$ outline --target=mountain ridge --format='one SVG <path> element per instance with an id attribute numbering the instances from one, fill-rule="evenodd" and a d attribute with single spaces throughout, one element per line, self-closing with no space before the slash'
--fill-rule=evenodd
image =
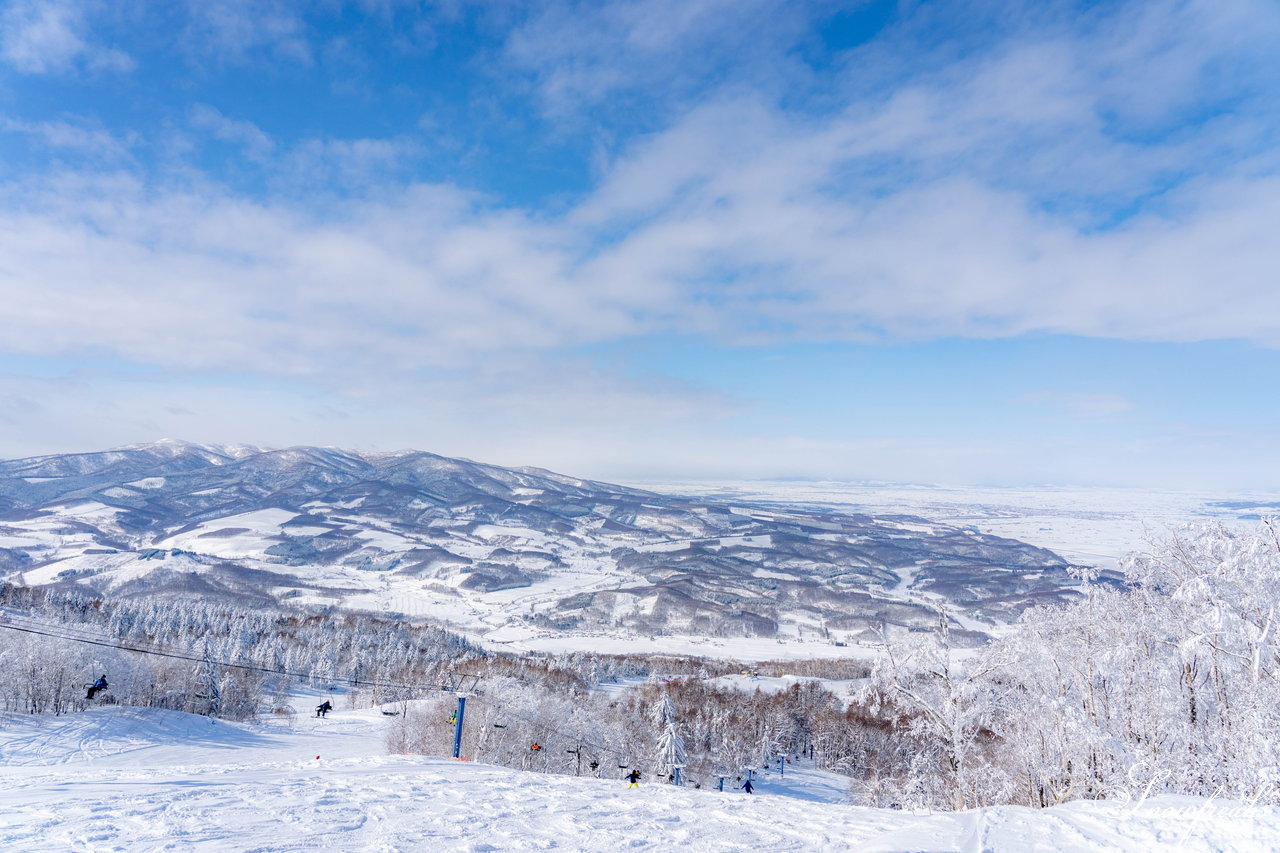
<path id="1" fill-rule="evenodd" d="M 71 586 L 102 595 L 195 594 L 380 610 L 436 618 L 494 637 L 513 631 L 771 637 L 811 636 L 842 643 L 868 638 L 884 625 L 916 630 L 934 622 L 940 604 L 975 641 L 1033 604 L 1067 600 L 1078 584 L 1066 561 L 1044 548 L 909 516 L 884 517 L 670 495 L 528 467 L 510 468 L 414 450 L 374 453 L 307 446 L 267 449 L 241 445 L 201 445 L 170 440 L 96 452 L 0 461 L 0 577 L 23 584 Z"/>

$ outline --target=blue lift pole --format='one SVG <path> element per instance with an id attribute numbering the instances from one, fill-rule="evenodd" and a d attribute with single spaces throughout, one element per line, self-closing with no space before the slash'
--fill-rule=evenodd
<path id="1" fill-rule="evenodd" d="M 452 757 L 456 760 L 460 758 L 462 736 L 466 699 L 466 694 L 457 695 L 458 703 L 456 712 L 455 729 Z"/>

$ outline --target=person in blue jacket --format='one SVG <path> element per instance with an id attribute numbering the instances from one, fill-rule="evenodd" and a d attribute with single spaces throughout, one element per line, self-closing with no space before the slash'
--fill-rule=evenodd
<path id="1" fill-rule="evenodd" d="M 95 695 L 109 686 L 104 673 L 100 678 L 87 688 L 86 700 L 90 700 L 94 699 Z"/>

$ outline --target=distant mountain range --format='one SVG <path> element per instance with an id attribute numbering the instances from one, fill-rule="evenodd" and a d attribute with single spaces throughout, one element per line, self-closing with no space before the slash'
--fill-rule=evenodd
<path id="1" fill-rule="evenodd" d="M 1078 585 L 1060 556 L 1018 541 L 907 516 L 878 517 L 677 497 L 570 477 L 535 468 L 508 468 L 413 451 L 376 454 L 307 446 L 275 450 L 164 441 L 93 453 L 55 455 L 0 462 L 0 578 L 29 585 L 61 585 L 112 596 L 179 594 L 353 608 L 434 617 L 483 637 L 511 631 L 825 638 L 838 643 L 868 638 L 880 625 L 920 628 L 936 623 L 935 605 L 942 602 L 970 637 L 1015 618 L 1028 605 L 1066 600 Z"/>

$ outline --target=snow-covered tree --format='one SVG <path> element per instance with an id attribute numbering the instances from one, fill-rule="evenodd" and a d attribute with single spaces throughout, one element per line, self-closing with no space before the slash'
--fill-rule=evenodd
<path id="1" fill-rule="evenodd" d="M 1091 586 L 1085 599 L 1069 607 L 1040 609 L 1025 614 L 1017 632 L 1004 643 L 1015 661 L 1008 674 L 1015 687 L 996 727 L 1006 751 L 1022 769 L 1024 801 L 1037 805 L 1139 791 L 1160 791 L 1243 798 L 1274 798 L 1280 746 L 1274 734 L 1280 724 L 1280 653 L 1275 624 L 1280 598 L 1280 538 L 1270 523 L 1244 533 L 1217 526 L 1198 526 L 1174 533 L 1123 563 L 1125 585 L 1115 590 Z"/>
<path id="2" fill-rule="evenodd" d="M 959 663 L 951 642 L 950 618 L 940 609 L 937 627 L 932 634 L 916 634 L 904 644 L 886 640 L 886 655 L 878 661 L 861 699 L 869 710 L 892 719 L 901 731 L 910 735 L 917 748 L 905 775 L 901 796 L 904 804 L 959 809 L 1001 801 L 1007 783 L 992 760 L 994 746 L 990 726 L 1002 688 L 996 677 L 1007 663 L 1003 647 L 987 647 Z"/>
<path id="3" fill-rule="evenodd" d="M 677 710 L 674 702 L 669 695 L 664 694 L 651 710 L 651 719 L 661 729 L 655 745 L 655 771 L 659 776 L 674 777 L 678 769 L 683 769 L 687 763 L 687 759 L 684 741 L 677 729 Z"/>

